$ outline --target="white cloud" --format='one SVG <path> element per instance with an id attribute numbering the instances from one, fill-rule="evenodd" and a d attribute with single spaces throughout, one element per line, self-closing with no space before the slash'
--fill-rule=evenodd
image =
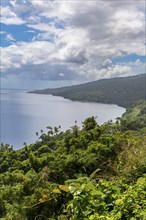
<path id="1" fill-rule="evenodd" d="M 104 60 L 104 62 L 102 64 L 103 67 L 107 67 L 112 64 L 112 61 L 109 59 L 108 59 Z"/>
<path id="2" fill-rule="evenodd" d="M 63 73 L 59 73 L 59 76 L 64 77 L 66 75 Z"/>
<path id="3" fill-rule="evenodd" d="M 33 37 L 32 42 L 18 43 L 14 46 L 2 48 L 2 53 L 3 57 L 2 64 L 3 71 L 7 74 L 11 71 L 11 68 L 16 69 L 20 76 L 28 75 L 33 78 L 38 77 L 45 79 L 51 79 L 55 80 L 63 78 L 65 79 L 76 80 L 82 79 L 87 80 L 91 80 L 108 77 L 123 76 L 140 73 L 144 71 L 143 64 L 139 59 L 135 62 L 119 64 L 113 64 L 111 59 L 133 54 L 145 56 L 145 47 L 144 43 L 145 39 L 145 22 L 144 1 L 117 1 L 106 1 L 102 0 L 94 1 L 48 1 L 40 0 L 38 1 L 20 1 L 11 1 L 11 6 L 2 7 L 2 21 L 6 24 L 21 24 L 25 23 L 26 26 L 39 33 Z M 22 16 L 27 13 L 28 16 Z M 12 41 L 12 35 L 9 35 Z"/>
<path id="4" fill-rule="evenodd" d="M 112 21 L 110 25 L 116 27 L 113 29 L 113 33 L 116 34 L 120 34 L 124 32 L 124 34 L 130 33 L 130 34 L 132 33 L 133 35 L 137 33 L 141 32 L 142 28 L 144 27 L 144 23 L 145 17 L 143 13 L 139 11 L 135 10 L 130 10 L 130 11 L 127 9 L 121 9 L 114 14 L 111 19 Z M 116 22 L 116 26 L 115 24 Z"/>
<path id="5" fill-rule="evenodd" d="M 12 35 L 11 34 L 7 34 L 5 38 L 5 40 L 9 42 L 13 42 L 16 41 Z"/>
<path id="6" fill-rule="evenodd" d="M 28 33 L 36 33 L 36 31 L 32 30 L 28 30 L 24 32 Z"/>
<path id="7" fill-rule="evenodd" d="M 2 65 L 3 70 L 8 70 L 13 67 L 20 68 L 20 67 L 23 68 L 23 65 L 33 65 L 44 64 L 50 61 L 50 57 L 52 52 L 53 52 L 53 46 L 51 43 L 41 41 L 43 42 L 38 42 L 22 43 L 18 43 L 20 44 L 10 46 L 6 48 L 1 48 L 2 63 L 1 67 Z"/>
<path id="8" fill-rule="evenodd" d="M 120 77 L 124 76 L 123 77 L 128 75 L 132 75 L 131 68 L 129 66 L 123 65 L 125 66 L 119 65 L 113 65 L 107 68 L 103 69 L 100 70 L 100 75 L 104 77 L 103 78 L 109 77 L 108 78 L 120 76 Z"/>
<path id="9" fill-rule="evenodd" d="M 4 31 L 0 31 L 0 34 L 3 35 L 7 34 L 8 33 Z"/>
<path id="10" fill-rule="evenodd" d="M 15 14 L 9 6 L 5 7 L 1 7 L 1 23 L 3 23 L 9 25 L 13 24 L 20 25 L 26 22 L 24 22 L 24 21 Z"/>

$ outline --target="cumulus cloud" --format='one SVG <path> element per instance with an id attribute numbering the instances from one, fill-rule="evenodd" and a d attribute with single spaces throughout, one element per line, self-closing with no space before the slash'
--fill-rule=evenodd
<path id="1" fill-rule="evenodd" d="M 111 66 L 106 69 L 104 69 L 104 68 L 100 70 L 100 75 L 106 77 L 110 78 L 113 77 L 117 77 L 117 75 L 121 77 L 124 76 L 130 75 L 131 73 L 131 68 L 129 66 L 117 65 L 113 65 Z"/>
<path id="2" fill-rule="evenodd" d="M 18 17 L 16 13 L 13 12 L 9 6 L 5 7 L 1 7 L 1 23 L 3 23 L 7 25 L 11 25 L 13 24 L 20 25 L 24 23 L 25 23 L 22 19 Z"/>
<path id="3" fill-rule="evenodd" d="M 44 80 L 80 80 L 89 81 L 102 78 L 131 75 L 144 72 L 144 65 L 139 58 L 135 61 L 113 64 L 112 59 L 129 55 L 145 56 L 145 20 L 144 1 L 120 1 L 122 2 L 101 0 L 95 1 L 70 1 L 46 1 L 42 0 L 36 1 L 16 1 L 10 1 L 9 5 L 2 6 L 2 23 L 9 25 L 14 24 L 20 25 L 23 24 L 33 32 L 38 31 L 32 38 L 31 42 L 15 42 L 15 44 L 1 49 L 2 53 L 2 63 L 1 67 L 4 75 L 8 75 L 12 69 L 17 73 L 19 77 L 38 78 Z M 11 34 L 6 37 L 14 43 L 14 38 Z"/>
<path id="4" fill-rule="evenodd" d="M 50 58 L 53 51 L 53 45 L 48 42 L 46 42 L 40 41 L 42 42 L 35 41 L 37 42 L 23 43 L 19 43 L 15 45 L 12 45 L 8 47 L 4 48 L 2 48 L 2 64 L 1 66 L 3 70 L 8 70 L 13 66 L 19 67 L 23 67 L 25 65 L 31 65 L 44 64 L 50 61 Z"/>
<path id="5" fill-rule="evenodd" d="M 108 59 L 104 60 L 104 62 L 102 64 L 103 67 L 107 67 L 111 65 L 112 63 L 113 62 L 109 59 Z"/>
<path id="6" fill-rule="evenodd" d="M 16 41 L 12 35 L 13 34 L 6 34 L 5 40 L 9 42 L 13 42 Z"/>
<path id="7" fill-rule="evenodd" d="M 8 32 L 2 31 L 0 31 L 1 36 L 2 35 L 4 35 Z"/>

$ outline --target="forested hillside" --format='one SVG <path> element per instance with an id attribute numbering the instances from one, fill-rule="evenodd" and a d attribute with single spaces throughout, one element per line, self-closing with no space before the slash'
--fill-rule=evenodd
<path id="1" fill-rule="evenodd" d="M 124 77 L 105 79 L 100 80 L 84 84 L 73 86 L 51 89 L 39 90 L 33 91 L 34 93 L 45 94 L 50 94 L 67 98 L 71 100 L 86 101 L 91 101 L 105 103 L 116 104 L 123 107 L 129 107 L 133 104 L 142 99 L 145 100 L 146 98 L 146 93 L 145 89 L 146 85 L 146 74 L 143 74 L 139 75 L 127 77 Z"/>
<path id="2" fill-rule="evenodd" d="M 0 219 L 7 220 L 88 220 L 142 220 L 146 219 L 146 102 L 140 101 L 132 108 L 128 109 L 126 113 L 114 123 L 110 121 L 100 126 L 97 123 L 95 117 L 87 118 L 83 123 L 80 130 L 76 123 L 69 130 L 62 132 L 59 127 L 48 127 L 48 133 L 37 132 L 38 142 L 28 146 L 27 143 L 21 150 L 13 150 L 12 146 L 1 144 L 0 149 Z"/>

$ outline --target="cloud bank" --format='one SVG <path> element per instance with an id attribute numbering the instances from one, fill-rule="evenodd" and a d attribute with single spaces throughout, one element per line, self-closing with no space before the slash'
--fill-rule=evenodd
<path id="1" fill-rule="evenodd" d="M 9 45 L 1 47 L 1 74 L 4 84 L 11 82 L 12 76 L 21 83 L 21 80 L 36 80 L 45 81 L 44 85 L 49 85 L 50 81 L 56 81 L 56 86 L 58 81 L 68 81 L 69 85 L 75 82 L 81 83 L 81 82 L 97 80 L 97 79 L 131 75 L 137 74 L 145 72 L 145 3 L 143 0 L 135 1 L 113 1 L 100 0 L 94 1 L 76 1 L 36 0 L 20 0 L 2 1 L 1 6 L 1 21 L 5 29 L 1 31 L 1 36 L 6 35 L 3 39 L 10 43 Z M 25 27 L 26 38 L 21 39 L 21 35 L 25 36 L 21 27 Z"/>

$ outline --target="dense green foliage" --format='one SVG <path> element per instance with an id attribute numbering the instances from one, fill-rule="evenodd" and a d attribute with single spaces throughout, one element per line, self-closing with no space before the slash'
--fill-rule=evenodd
<path id="1" fill-rule="evenodd" d="M 142 74 L 140 75 L 136 75 L 136 76 L 107 79 L 100 80 L 84 84 L 73 86 L 65 87 L 54 89 L 49 89 L 33 91 L 36 93 L 43 94 L 50 94 L 67 98 L 71 100 L 88 101 L 98 102 L 105 103 L 116 104 L 120 106 L 126 107 L 126 108 L 131 106 L 131 104 L 133 104 L 140 100 L 145 100 L 145 92 L 146 74 Z"/>
<path id="2" fill-rule="evenodd" d="M 135 106 L 127 111 L 116 123 L 108 122 L 100 126 L 97 123 L 95 117 L 86 118 L 81 129 L 76 124 L 69 130 L 62 132 L 59 127 L 49 128 L 47 133 L 37 133 L 38 137 L 38 141 L 31 145 L 27 146 L 27 143 L 21 150 L 14 150 L 10 145 L 0 145 L 0 219 L 7 220 L 44 220 L 48 219 L 53 220 L 116 220 L 126 220 L 146 219 L 146 123 L 144 123 L 146 118 L 146 102 L 142 101 Z"/>

